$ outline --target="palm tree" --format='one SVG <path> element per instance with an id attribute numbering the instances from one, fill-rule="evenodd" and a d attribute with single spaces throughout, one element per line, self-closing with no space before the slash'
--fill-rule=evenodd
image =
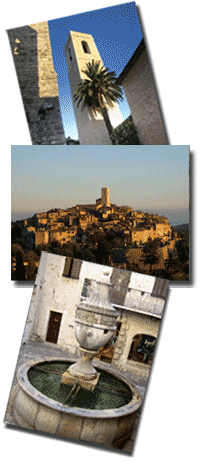
<path id="1" fill-rule="evenodd" d="M 112 136 L 113 128 L 111 124 L 107 109 L 107 107 L 112 108 L 117 101 L 123 99 L 121 87 L 116 83 L 116 77 L 114 71 L 109 71 L 109 69 L 104 67 L 100 61 L 93 61 L 86 63 L 86 70 L 81 71 L 88 77 L 77 85 L 77 88 L 74 94 L 74 102 L 77 102 L 77 108 L 81 103 L 82 107 L 82 110 L 87 107 L 95 116 L 98 112 L 103 116 L 109 135 L 112 142 Z"/>

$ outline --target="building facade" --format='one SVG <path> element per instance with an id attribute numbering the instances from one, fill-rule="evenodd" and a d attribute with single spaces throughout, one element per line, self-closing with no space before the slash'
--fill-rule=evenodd
<path id="1" fill-rule="evenodd" d="M 150 351 L 155 347 L 168 288 L 168 281 L 158 278 L 128 271 L 70 258 L 42 252 L 25 329 L 22 342 L 27 341 L 36 336 L 42 340 L 56 345 L 67 352 L 78 354 L 78 343 L 75 337 L 73 326 L 76 308 L 80 301 L 88 298 L 93 280 L 99 284 L 108 284 L 110 288 L 110 301 L 120 314 L 115 335 L 111 342 L 101 349 L 97 357 L 98 360 L 108 362 L 123 370 L 129 370 L 140 375 L 148 376 L 153 355 Z M 148 343 L 151 348 L 147 349 Z"/>

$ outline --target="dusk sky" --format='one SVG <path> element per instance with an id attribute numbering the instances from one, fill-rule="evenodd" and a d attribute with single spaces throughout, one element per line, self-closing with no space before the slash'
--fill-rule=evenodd
<path id="1" fill-rule="evenodd" d="M 61 146 L 23 146 L 12 146 L 11 154 L 12 174 L 12 220 L 27 218 L 38 212 L 44 212 L 54 208 L 67 208 L 79 204 L 95 203 L 96 199 L 101 197 L 101 187 L 109 187 L 111 203 L 131 206 L 134 210 L 151 211 L 167 216 L 171 224 L 189 222 L 188 208 L 189 204 L 189 146 Z"/>
<path id="2" fill-rule="evenodd" d="M 54 66 L 58 76 L 59 97 L 61 112 L 65 135 L 78 140 L 78 134 L 74 114 L 71 93 L 69 84 L 68 73 L 64 49 L 70 30 L 91 34 L 96 44 L 105 67 L 115 72 L 117 77 L 119 76 L 143 37 L 139 21 L 135 2 L 121 4 L 107 8 L 96 10 L 48 21 Z M 124 101 L 118 103 L 124 120 L 130 115 L 129 107 L 124 93 Z"/>

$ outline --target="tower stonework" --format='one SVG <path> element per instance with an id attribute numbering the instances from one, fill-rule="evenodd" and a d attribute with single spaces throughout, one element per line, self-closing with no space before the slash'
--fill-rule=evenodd
<path id="1" fill-rule="evenodd" d="M 88 34 L 70 31 L 65 48 L 65 52 L 69 76 L 70 88 L 71 88 L 72 100 L 76 90 L 77 84 L 87 77 L 85 75 L 82 71 L 86 69 L 86 63 L 93 61 L 100 61 L 104 65 L 92 36 Z M 81 110 L 81 104 L 78 109 L 76 102 L 74 104 L 74 111 L 79 135 L 80 143 L 86 145 L 107 145 L 111 143 L 103 117 L 99 114 L 96 116 L 89 114 L 88 109 Z M 113 108 L 108 109 L 108 112 L 113 128 L 116 128 L 123 120 L 118 103 L 115 103 Z"/>
<path id="2" fill-rule="evenodd" d="M 105 187 L 103 188 L 102 189 L 102 205 L 105 206 L 110 207 L 110 192 L 109 188 Z"/>
<path id="3" fill-rule="evenodd" d="M 66 144 L 61 118 L 58 93 L 57 75 L 54 69 L 52 55 L 48 24 L 46 21 L 40 23 L 13 29 L 7 30 L 19 84 L 31 137 L 33 144 Z"/>

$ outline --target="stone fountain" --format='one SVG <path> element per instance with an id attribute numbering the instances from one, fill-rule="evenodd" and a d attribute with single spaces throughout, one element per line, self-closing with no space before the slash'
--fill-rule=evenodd
<path id="1" fill-rule="evenodd" d="M 98 354 L 99 348 L 105 345 L 112 337 L 117 326 L 116 325 L 119 315 L 109 301 L 109 286 L 106 284 L 98 284 L 93 281 L 91 294 L 87 300 L 81 302 L 77 307 L 74 320 L 75 322 L 74 330 L 76 338 L 80 346 L 79 348 L 81 357 L 76 363 L 69 367 L 69 369 L 63 374 L 61 382 L 67 384 L 74 384 L 78 382 L 82 388 L 94 390 L 98 382 L 99 376 L 100 375 L 92 365 L 92 360 L 94 356 Z"/>
<path id="2" fill-rule="evenodd" d="M 132 431 L 135 420 L 142 401 L 138 389 L 131 383 L 124 379 L 123 373 L 109 365 L 109 367 L 100 363 L 96 370 L 92 363 L 93 358 L 98 352 L 99 348 L 106 344 L 112 337 L 116 328 L 116 323 L 119 315 L 109 301 L 108 286 L 93 284 L 91 293 L 88 299 L 82 301 L 77 305 L 74 322 L 74 330 L 76 338 L 80 346 L 80 357 L 75 363 L 66 354 L 66 361 L 61 358 L 45 358 L 30 361 L 19 368 L 17 376 L 18 383 L 13 406 L 13 410 L 16 421 L 20 426 L 42 432 L 46 432 L 65 438 L 71 438 L 113 447 L 121 449 Z"/>

